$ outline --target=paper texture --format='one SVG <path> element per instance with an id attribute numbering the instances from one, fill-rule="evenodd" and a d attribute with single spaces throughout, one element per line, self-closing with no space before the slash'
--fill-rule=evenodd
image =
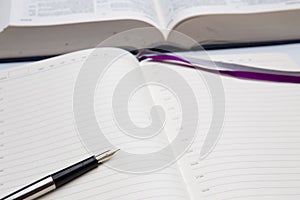
<path id="1" fill-rule="evenodd" d="M 99 0 L 58 0 L 12 0 L 11 21 L 11 25 L 20 25 L 24 26 L 29 25 L 33 26 L 38 25 L 47 25 L 88 22 L 129 19 L 136 20 L 141 20 L 153 24 L 158 24 L 158 20 L 154 5 L 152 1 L 145 1 L 142 3 L 137 0 L 119 0 L 115 1 Z"/>
<path id="2" fill-rule="evenodd" d="M 35 180 L 96 153 L 87 151 L 78 134 L 74 120 L 72 105 L 72 96 L 77 74 L 81 66 L 91 51 L 83 51 L 45 61 L 1 71 L 1 109 L 0 114 L 1 118 L 0 147 L 0 192 L 1 196 Z M 184 184 L 178 168 L 174 165 L 163 170 L 152 173 L 138 175 L 124 172 L 118 172 L 103 165 L 62 188 L 41 199 L 95 199 L 95 195 L 103 199 L 167 199 L 188 199 Z M 110 106 L 105 104 L 110 97 L 110 93 L 113 81 L 133 66 L 138 61 L 129 59 L 127 63 L 123 61 L 117 65 L 124 70 L 108 72 L 111 76 L 103 83 L 95 97 L 97 117 L 106 135 L 113 143 L 126 151 L 137 153 L 142 153 L 158 150 L 169 143 L 164 137 L 157 137 L 152 140 L 144 142 L 122 134 L 116 125 L 112 126 L 113 120 L 107 111 Z M 144 111 L 148 106 L 149 100 L 141 101 L 145 92 L 134 98 L 130 108 L 132 118 L 139 125 L 144 125 L 150 122 L 148 116 Z M 108 148 L 102 144 L 98 143 L 99 147 Z M 117 154 L 113 159 L 118 159 Z"/>
<path id="3" fill-rule="evenodd" d="M 86 22 L 129 19 L 136 20 L 141 20 L 151 24 L 156 27 L 172 29 L 179 22 L 191 17 L 199 15 L 216 14 L 233 14 L 266 12 L 287 10 L 300 8 L 300 0 L 262 0 L 258 1 L 248 0 L 172 0 L 159 1 L 155 0 L 141 2 L 138 0 L 119 0 L 111 2 L 106 0 L 78 0 L 74 1 L 66 0 L 12 0 L 12 4 L 10 18 L 11 25 L 25 26 L 52 25 Z"/>
<path id="4" fill-rule="evenodd" d="M 121 199 L 212 199 L 274 199 L 294 199 L 299 196 L 300 162 L 298 158 L 300 154 L 299 115 L 300 86 L 295 84 L 270 83 L 241 80 L 226 77 L 222 78 L 226 99 L 226 116 L 221 137 L 208 156 L 204 159 L 199 159 L 202 144 L 211 123 L 212 105 L 209 89 L 203 80 L 194 71 L 176 66 L 168 66 L 180 73 L 191 86 L 196 95 L 199 107 L 199 127 L 196 140 L 185 156 L 176 163 L 156 172 L 136 175 L 115 171 L 105 166 L 101 166 L 67 185 L 57 191 L 43 197 L 42 199 L 95 199 L 96 196 L 104 200 Z M 27 65 L 0 71 L 0 106 L 0 181 L 0 194 L 4 195 L 39 178 L 91 155 L 86 149 L 77 133 L 72 111 L 72 93 L 78 70 L 91 51 L 87 50 Z M 129 105 L 132 120 L 140 126 L 149 124 L 149 108 L 158 103 L 171 110 L 167 117 L 171 122 L 164 127 L 169 140 L 161 135 L 149 141 L 141 141 L 123 135 L 114 124 L 109 112 L 108 100 L 112 97 L 110 93 L 116 80 L 138 63 L 130 58 L 119 63 L 120 71 L 108 71 L 110 76 L 104 80 L 96 91 L 95 109 L 98 120 L 112 142 L 127 151 L 144 153 L 156 151 L 174 140 L 176 131 L 180 126 L 180 106 L 171 93 L 158 87 L 151 89 L 153 101 L 148 99 L 146 91 L 137 94 Z M 217 56 L 213 59 L 261 66 L 298 69 L 286 56 L 280 54 L 244 55 L 233 55 Z"/>
<path id="5" fill-rule="evenodd" d="M 261 0 L 257 1 L 251 0 L 169 0 L 169 4 L 171 7 L 167 10 L 165 10 L 165 14 L 168 28 L 173 28 L 176 24 L 185 19 L 199 15 L 222 14 L 245 14 L 249 13 L 270 12 L 286 10 L 293 9 L 300 9 L 300 0 Z"/>
<path id="6" fill-rule="evenodd" d="M 11 2 L 9 1 L 1 1 L 0 4 L 0 32 L 7 26 L 9 25 L 10 17 Z"/>
<path id="7" fill-rule="evenodd" d="M 181 167 L 192 197 L 192 199 L 265 199 L 295 199 L 299 194 L 300 171 L 298 166 L 300 150 L 299 145 L 300 139 L 298 134 L 299 126 L 299 97 L 300 86 L 296 84 L 286 84 L 239 80 L 234 78 L 222 77 L 225 94 L 226 109 L 223 129 L 218 142 L 212 147 L 212 151 L 205 159 L 200 159 L 201 147 L 206 136 L 208 128 L 200 130 L 198 137 L 187 155 L 179 161 Z M 270 69 L 299 71 L 299 67 L 289 60 L 284 54 L 238 54 L 232 55 L 214 55 L 211 59 L 228 62 L 251 65 Z M 190 80 L 195 92 L 199 82 Z M 200 106 L 203 101 L 203 90 L 198 98 Z M 182 68 L 181 74 L 188 73 Z M 204 123 L 210 120 L 203 118 Z M 208 112 L 207 117 L 211 117 Z"/>

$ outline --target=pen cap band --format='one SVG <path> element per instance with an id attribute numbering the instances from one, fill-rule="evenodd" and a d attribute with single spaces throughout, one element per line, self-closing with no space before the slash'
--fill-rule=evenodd
<path id="1" fill-rule="evenodd" d="M 59 171 L 53 174 L 52 177 L 54 181 L 57 188 L 63 185 L 89 171 L 92 169 L 96 168 L 99 165 L 97 160 L 94 155 L 91 157 L 86 159 L 80 162 Z"/>

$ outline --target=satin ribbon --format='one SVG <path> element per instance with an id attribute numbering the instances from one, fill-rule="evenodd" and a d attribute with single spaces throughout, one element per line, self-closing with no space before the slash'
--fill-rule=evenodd
<path id="1" fill-rule="evenodd" d="M 300 83 L 300 71 L 287 71 L 273 70 L 251 67 L 249 66 L 230 63 L 220 62 L 214 62 L 196 58 L 186 57 L 182 58 L 173 54 L 154 53 L 154 55 L 152 51 L 142 51 L 136 55 L 139 61 L 147 60 L 149 61 L 165 63 L 171 63 L 180 66 L 192 68 L 212 73 L 228 76 L 241 79 L 255 80 L 264 81 L 274 82 L 291 83 Z"/>

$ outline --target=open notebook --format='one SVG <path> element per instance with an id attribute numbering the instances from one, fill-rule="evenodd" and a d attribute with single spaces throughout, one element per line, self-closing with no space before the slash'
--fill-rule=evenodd
<path id="1" fill-rule="evenodd" d="M 298 199 L 300 186 L 300 115 L 300 85 L 248 81 L 222 77 L 226 100 L 225 120 L 220 138 L 210 154 L 200 161 L 199 156 L 202 145 L 211 121 L 211 103 L 210 94 L 204 82 L 197 78 L 192 70 L 170 65 L 168 67 L 180 73 L 191 86 L 196 95 L 199 108 L 199 126 L 196 139 L 190 148 L 181 159 L 165 168 L 149 173 L 133 174 L 115 170 L 105 165 L 85 175 L 56 191 L 46 195 L 42 199 L 100 199 L 106 200 L 121 199 L 125 200 L 146 199 L 206 199 L 210 200 L 229 199 Z M 0 83 L 1 96 L 0 101 L 0 197 L 32 181 L 82 159 L 90 155 L 78 134 L 74 120 L 72 104 L 72 97 L 74 86 L 80 67 L 92 50 L 85 50 L 10 69 L 1 70 Z M 181 108 L 171 92 L 158 87 L 149 87 L 150 92 L 141 90 L 135 94 L 129 104 L 129 110 L 132 121 L 141 127 L 149 124 L 149 108 L 158 103 L 166 107 L 168 120 L 162 133 L 149 140 L 141 140 L 124 135 L 113 122 L 109 105 L 114 84 L 120 77 L 138 63 L 132 55 L 114 64 L 119 70 L 107 71 L 108 75 L 104 77 L 95 92 L 95 112 L 99 123 L 107 138 L 116 146 L 127 152 L 144 154 L 155 151 L 169 144 L 172 139 L 180 121 L 178 114 Z M 278 67 L 283 70 L 296 68 L 287 56 L 279 54 L 245 55 L 237 55 L 215 56 L 216 60 L 228 61 L 272 68 Z M 113 158 L 117 160 L 121 154 Z"/>

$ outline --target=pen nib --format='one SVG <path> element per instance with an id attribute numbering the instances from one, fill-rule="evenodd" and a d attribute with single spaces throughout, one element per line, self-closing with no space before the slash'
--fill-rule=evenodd
<path id="1" fill-rule="evenodd" d="M 111 151 L 109 150 L 102 153 L 96 156 L 96 160 L 97 159 L 99 164 L 102 163 L 103 163 L 111 159 L 115 153 L 119 151 L 121 149 L 117 149 L 113 151 Z"/>

